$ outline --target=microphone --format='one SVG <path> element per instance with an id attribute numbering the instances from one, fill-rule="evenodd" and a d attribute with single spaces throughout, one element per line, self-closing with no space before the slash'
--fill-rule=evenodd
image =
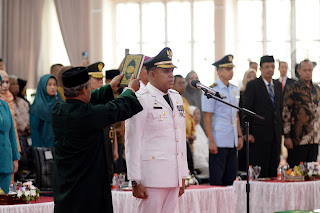
<path id="1" fill-rule="evenodd" d="M 221 99 L 226 98 L 226 97 L 220 95 L 220 93 L 214 90 L 213 89 L 202 84 L 201 83 L 199 80 L 192 80 L 191 83 L 192 86 L 196 88 L 200 88 L 202 90 L 206 93 L 210 93 L 212 95 L 217 97 Z"/>

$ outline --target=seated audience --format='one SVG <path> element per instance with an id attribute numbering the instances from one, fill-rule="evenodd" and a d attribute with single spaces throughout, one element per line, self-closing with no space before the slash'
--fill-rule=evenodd
<path id="1" fill-rule="evenodd" d="M 51 123 L 51 110 L 54 105 L 61 100 L 59 93 L 57 93 L 57 79 L 52 75 L 48 74 L 41 77 L 37 89 L 35 99 L 30 109 L 30 123 L 32 143 L 32 147 L 53 147 L 53 142 L 54 136 Z"/>
<path id="2" fill-rule="evenodd" d="M 200 124 L 200 122 L 201 116 L 200 111 L 197 107 L 193 106 L 190 106 L 190 114 L 192 115 L 195 122 L 196 138 L 193 143 L 193 158 L 194 166 L 195 170 L 199 170 L 200 172 L 201 173 L 196 176 L 204 178 L 209 178 L 209 154 L 208 143 L 208 139 L 203 129 Z"/>

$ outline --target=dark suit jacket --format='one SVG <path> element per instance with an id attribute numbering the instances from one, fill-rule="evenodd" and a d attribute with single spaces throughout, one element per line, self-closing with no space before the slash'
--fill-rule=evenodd
<path id="1" fill-rule="evenodd" d="M 284 95 L 284 93 L 288 87 L 289 86 L 295 82 L 296 82 L 296 80 L 289 78 L 287 78 L 283 93 Z M 281 85 L 280 79 L 279 77 L 278 79 L 276 79 Z"/>
<path id="2" fill-rule="evenodd" d="M 252 111 L 265 118 L 265 120 L 263 121 L 256 119 L 251 119 L 250 128 L 250 132 L 255 138 L 255 143 L 280 143 L 281 139 L 282 125 L 282 121 L 281 117 L 282 111 L 282 107 L 283 103 L 281 102 L 282 98 L 282 91 L 281 84 L 278 80 L 273 80 L 274 88 L 274 106 L 270 97 L 267 89 L 262 77 L 258 77 L 260 78 L 250 81 L 247 85 L 246 90 L 244 96 L 244 107 Z M 276 141 L 273 141 L 275 135 Z"/>

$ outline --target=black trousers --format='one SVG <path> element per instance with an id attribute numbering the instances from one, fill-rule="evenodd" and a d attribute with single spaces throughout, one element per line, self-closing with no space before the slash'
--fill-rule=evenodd
<path id="1" fill-rule="evenodd" d="M 237 148 L 219 148 L 218 146 L 218 153 L 216 154 L 209 153 L 209 163 L 210 181 L 210 185 L 219 185 L 223 186 L 232 185 L 234 180 L 236 179 L 237 171 Z"/>
<path id="2" fill-rule="evenodd" d="M 293 149 L 288 149 L 288 156 L 287 161 L 291 168 L 292 167 L 293 167 L 300 164 L 300 162 L 308 162 L 317 161 L 318 151 L 318 144 L 310 144 L 306 145 L 295 145 L 294 144 Z"/>
<path id="3" fill-rule="evenodd" d="M 257 165 L 261 166 L 261 172 L 259 176 L 259 177 L 263 178 L 270 177 L 276 177 L 277 175 L 277 170 L 280 160 L 280 156 L 281 144 L 276 142 L 275 138 L 271 143 L 261 143 L 261 141 L 255 141 L 255 143 L 250 143 L 249 146 L 249 164 L 253 166 Z"/>
<path id="4" fill-rule="evenodd" d="M 124 152 L 124 144 L 118 143 L 118 153 L 119 157 L 117 161 L 114 164 L 114 172 L 119 174 L 120 173 L 125 172 L 124 167 L 123 150 Z"/>
<path id="5" fill-rule="evenodd" d="M 194 165 L 193 158 L 191 150 L 191 148 L 188 138 L 186 141 L 187 145 L 186 143 L 187 151 L 187 157 L 188 167 L 190 171 L 191 174 L 194 174 Z"/>

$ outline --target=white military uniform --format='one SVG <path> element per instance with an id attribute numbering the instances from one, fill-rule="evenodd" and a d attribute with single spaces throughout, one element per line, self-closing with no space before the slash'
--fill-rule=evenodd
<path id="1" fill-rule="evenodd" d="M 187 164 L 185 119 L 183 107 L 183 100 L 177 91 L 170 89 L 168 93 L 172 103 L 173 110 L 163 97 L 164 93 L 149 83 L 146 87 L 136 93 L 138 99 L 143 107 L 142 111 L 126 121 L 125 126 L 125 144 L 128 180 L 140 182 L 146 187 L 149 197 L 145 200 L 152 199 L 160 199 L 150 194 L 148 188 L 152 191 L 156 189 L 163 190 L 170 188 L 175 188 L 176 192 L 172 195 L 175 198 L 167 198 L 165 203 L 172 202 L 176 202 L 178 197 L 178 190 L 182 185 L 182 181 L 189 173 Z M 151 205 L 154 213 L 156 207 Z M 170 193 L 165 195 L 169 196 Z"/>

